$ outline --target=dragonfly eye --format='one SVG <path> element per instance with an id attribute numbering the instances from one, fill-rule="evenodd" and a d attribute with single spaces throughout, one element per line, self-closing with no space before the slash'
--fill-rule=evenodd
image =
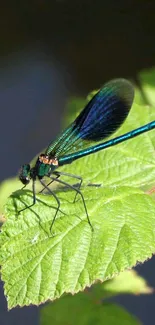
<path id="1" fill-rule="evenodd" d="M 24 164 L 21 168 L 19 172 L 19 180 L 25 185 L 27 185 L 30 181 L 30 165 L 28 164 Z"/>

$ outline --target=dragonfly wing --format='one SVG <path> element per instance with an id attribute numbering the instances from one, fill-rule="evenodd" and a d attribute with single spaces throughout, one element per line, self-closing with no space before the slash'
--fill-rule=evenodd
<path id="1" fill-rule="evenodd" d="M 47 154 L 54 156 L 58 158 L 66 154 L 75 152 L 91 146 L 94 142 L 98 142 L 110 136 L 123 122 L 127 116 L 131 108 L 134 96 L 134 89 L 131 83 L 124 79 L 115 79 L 105 84 L 95 96 L 91 100 L 84 108 L 79 115 L 71 125 L 64 131 L 54 143 L 50 144 L 46 151 Z"/>

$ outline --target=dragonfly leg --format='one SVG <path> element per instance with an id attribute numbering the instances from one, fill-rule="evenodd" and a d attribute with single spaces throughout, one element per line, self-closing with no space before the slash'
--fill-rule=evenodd
<path id="1" fill-rule="evenodd" d="M 40 182 L 47 191 L 54 197 L 56 201 L 58 206 L 57 207 L 56 213 L 55 214 L 50 227 L 50 231 L 51 231 L 56 218 L 58 212 L 60 208 L 60 202 L 58 198 L 54 192 L 50 189 L 49 190 L 48 185 L 45 184 L 41 178 L 40 181 Z M 54 177 L 52 180 L 52 183 L 55 179 Z"/>
<path id="2" fill-rule="evenodd" d="M 155 193 L 155 187 L 152 187 L 150 190 L 146 191 L 146 194 L 150 195 L 154 193 Z"/>
<path id="3" fill-rule="evenodd" d="M 31 205 L 27 206 L 24 208 L 18 211 L 18 215 L 19 214 L 25 210 L 35 205 L 36 203 L 36 195 L 35 184 L 35 180 L 32 180 L 32 184 L 33 198 L 33 203 Z M 25 187 L 24 185 L 23 189 Z"/>
<path id="4" fill-rule="evenodd" d="M 55 181 L 54 177 L 46 186 L 48 187 L 49 186 Z M 39 193 L 42 193 L 46 188 L 45 186 Z M 60 175 L 57 175 L 56 179 L 60 177 Z"/>
<path id="5" fill-rule="evenodd" d="M 56 171 L 52 173 L 57 176 L 57 178 L 62 175 L 62 176 L 66 176 L 76 179 L 80 181 L 78 184 L 78 188 L 79 192 L 83 181 L 83 178 L 79 176 L 72 174 L 63 172 L 59 172 Z M 77 191 L 75 195 L 75 197 L 73 201 L 73 203 L 75 203 L 77 195 L 80 193 Z M 75 190 L 75 187 L 74 188 Z"/>
<path id="6" fill-rule="evenodd" d="M 63 181 L 57 178 L 57 180 L 55 177 L 55 181 L 61 184 L 65 185 L 69 188 L 77 192 L 77 194 L 78 194 L 80 195 L 83 202 L 84 207 L 87 219 L 90 226 L 93 232 L 93 230 L 94 230 L 89 218 L 89 216 L 87 210 L 86 205 L 82 192 L 78 189 L 74 187 L 74 186 Z M 49 176 L 50 178 L 52 177 L 50 176 Z M 62 173 L 61 174 L 62 176 Z"/>

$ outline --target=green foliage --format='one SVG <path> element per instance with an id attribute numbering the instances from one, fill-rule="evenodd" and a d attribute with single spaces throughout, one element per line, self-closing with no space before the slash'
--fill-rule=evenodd
<path id="1" fill-rule="evenodd" d="M 0 186 L 0 214 L 3 213 L 4 213 L 4 206 L 7 201 L 7 199 L 11 193 L 19 188 L 19 182 L 16 178 L 12 178 L 12 179 L 7 180 L 1 183 Z"/>
<path id="2" fill-rule="evenodd" d="M 90 289 L 86 291 L 82 294 L 80 293 L 75 296 L 66 296 L 58 300 L 53 303 L 43 307 L 41 310 L 41 325 L 46 325 L 53 324 L 57 325 L 72 324 L 102 324 L 104 323 L 109 325 L 116 324 L 129 325 L 140 324 L 136 318 L 127 313 L 124 309 L 117 305 L 105 302 L 105 297 L 112 297 L 121 293 L 144 294 L 152 292 L 152 289 L 148 287 L 144 279 L 137 275 L 135 271 L 127 271 L 122 273 L 118 276 L 111 280 L 95 285 Z"/>
<path id="3" fill-rule="evenodd" d="M 51 235 L 50 228 L 51 222 L 55 212 L 55 200 L 49 196 L 37 195 L 39 201 L 34 207 L 26 210 L 18 216 L 17 211 L 24 207 L 32 203 L 32 193 L 27 191 L 22 191 L 14 193 L 8 201 L 7 208 L 8 221 L 4 224 L 1 239 L 1 252 L 2 278 L 5 283 L 5 292 L 8 298 L 9 309 L 19 304 L 20 305 L 38 304 L 48 299 L 52 300 L 59 297 L 65 292 L 75 293 L 98 280 L 102 281 L 112 277 L 116 274 L 125 269 L 133 266 L 139 261 L 143 261 L 149 257 L 155 249 L 154 237 L 155 221 L 154 217 L 155 203 L 149 195 L 144 195 L 142 191 L 133 187 L 120 186 L 116 187 L 84 188 L 83 193 L 85 197 L 88 211 L 94 228 L 94 233 L 87 222 L 82 203 L 80 199 L 74 204 L 72 203 L 75 193 L 70 191 L 57 193 L 61 201 L 61 210 L 53 227 Z"/>
<path id="4" fill-rule="evenodd" d="M 98 284 L 93 287 L 93 291 L 92 292 L 95 300 L 96 299 L 100 299 L 112 297 L 119 294 L 132 294 L 136 295 L 145 294 L 149 294 L 153 293 L 154 290 L 150 287 L 149 287 L 144 279 L 137 274 L 134 270 L 129 270 L 131 271 L 126 271 L 122 272 L 117 276 L 110 280 L 106 281 L 102 284 Z"/>
<path id="5" fill-rule="evenodd" d="M 155 220 L 154 216 L 155 202 L 153 198 L 145 193 L 144 189 L 152 188 L 155 178 L 154 150 L 155 144 L 154 132 L 152 131 L 116 146 L 82 159 L 60 169 L 80 176 L 84 179 L 82 189 L 91 222 L 94 229 L 93 233 L 88 223 L 81 199 L 79 195 L 73 205 L 75 193 L 62 187 L 56 187 L 55 191 L 62 203 L 51 233 L 50 228 L 57 206 L 54 198 L 46 194 L 38 194 L 36 205 L 18 214 L 19 210 L 32 204 L 32 192 L 28 190 L 19 190 L 13 193 L 8 199 L 5 210 L 5 215 L 7 222 L 3 225 L 0 240 L 1 249 L 0 258 L 2 269 L 2 277 L 9 308 L 33 304 L 37 305 L 49 300 L 54 300 L 66 293 L 76 293 L 90 286 L 98 280 L 105 283 L 94 286 L 91 292 L 91 298 L 85 294 L 80 293 L 74 297 L 67 296 L 42 309 L 42 325 L 48 324 L 49 317 L 57 324 L 73 323 L 76 316 L 76 324 L 87 324 L 91 322 L 100 324 L 104 318 L 105 324 L 139 324 L 136 320 L 120 307 L 107 303 L 94 305 L 95 296 L 99 299 L 126 292 L 131 293 L 148 293 L 152 290 L 146 286 L 145 282 L 133 273 L 121 273 L 119 277 L 111 279 L 122 271 L 131 268 L 137 264 L 151 257 L 155 250 Z M 135 103 L 127 119 L 120 129 L 112 136 L 114 137 L 134 129 L 155 119 L 155 110 L 148 106 L 139 106 Z M 74 100 L 68 106 L 78 112 L 84 105 L 84 100 Z M 66 305 L 70 307 L 71 313 L 65 314 Z M 66 120 L 70 122 L 74 117 L 71 113 Z M 77 318 L 76 308 L 80 311 Z M 17 180 L 13 189 L 17 189 Z M 65 177 L 63 179 L 70 182 L 69 178 Z M 137 98 L 141 99 L 137 91 Z M 93 184 L 101 186 L 89 186 Z"/>
<path id="6" fill-rule="evenodd" d="M 67 165 L 61 168 L 61 170 L 82 176 L 86 184 L 90 183 L 101 184 L 104 186 L 128 186 L 139 187 L 146 185 L 153 184 L 155 179 L 155 173 L 154 150 L 155 142 L 154 131 L 152 131 L 137 137 L 137 138 L 126 141 L 120 144 L 97 153 L 86 157 L 74 162 L 70 165 Z M 147 106 L 139 106 L 134 104 L 128 117 L 124 124 L 119 129 L 111 138 L 118 136 L 143 125 L 146 124 L 155 119 L 155 109 Z M 66 178 L 66 182 L 70 180 Z"/>
<path id="7" fill-rule="evenodd" d="M 110 303 L 97 301 L 92 299 L 91 293 L 88 292 L 87 294 L 83 294 L 79 293 L 79 294 L 73 297 L 69 296 L 65 297 L 54 303 L 44 307 L 41 311 L 41 325 L 51 325 L 49 324 L 62 325 L 72 324 L 81 325 L 87 325 L 92 324 L 98 325 L 102 324 L 113 325 L 119 324 L 120 325 L 140 325 L 140 322 L 136 318 L 132 316 L 126 311 L 118 305 Z"/>
<path id="8" fill-rule="evenodd" d="M 139 75 L 139 79 L 141 83 L 143 91 L 144 94 L 149 105 L 155 106 L 155 66 L 154 68 L 146 70 L 143 70 Z"/>

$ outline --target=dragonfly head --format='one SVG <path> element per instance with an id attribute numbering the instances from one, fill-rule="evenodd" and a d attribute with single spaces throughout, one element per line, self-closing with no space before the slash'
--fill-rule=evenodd
<path id="1" fill-rule="evenodd" d="M 20 168 L 19 175 L 19 180 L 25 185 L 29 184 L 31 178 L 30 173 L 30 166 L 29 164 L 25 164 Z"/>

